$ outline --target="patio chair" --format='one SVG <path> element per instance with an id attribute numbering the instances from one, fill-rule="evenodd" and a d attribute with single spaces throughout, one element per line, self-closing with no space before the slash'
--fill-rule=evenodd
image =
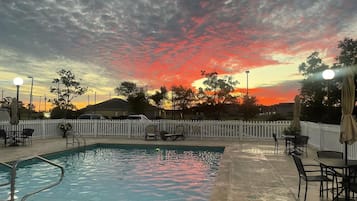
<path id="1" fill-rule="evenodd" d="M 183 125 L 177 125 L 173 133 L 164 133 L 162 137 L 162 139 L 167 140 L 165 139 L 169 138 L 173 141 L 178 140 L 176 139 L 181 138 L 183 141 L 185 138 L 184 132 L 185 130 Z"/>
<path id="2" fill-rule="evenodd" d="M 327 189 L 328 189 L 328 185 L 326 189 L 323 188 L 323 183 L 327 181 L 333 181 L 321 173 L 321 170 L 320 165 L 310 164 L 303 164 L 301 158 L 297 156 L 294 154 L 292 154 L 295 164 L 297 168 L 299 179 L 298 193 L 298 197 L 300 196 L 301 180 L 305 180 L 305 190 L 304 201 L 306 201 L 308 187 L 308 183 L 311 182 L 320 182 L 320 197 L 324 196 L 323 195 L 323 191 Z"/>
<path id="3" fill-rule="evenodd" d="M 32 143 L 32 137 L 34 130 L 35 129 L 28 128 L 24 128 L 20 136 L 22 144 L 26 144 L 24 143 L 29 142 L 31 145 Z"/>
<path id="4" fill-rule="evenodd" d="M 0 138 L 3 138 L 4 140 L 4 146 L 6 146 L 8 137 L 6 131 L 4 129 L 0 129 Z"/>
<path id="5" fill-rule="evenodd" d="M 275 143 L 274 152 L 274 153 L 278 153 L 278 149 L 279 145 L 276 133 L 273 133 L 272 135 Z"/>
<path id="6" fill-rule="evenodd" d="M 344 183 L 343 185 L 348 185 L 350 193 L 351 191 L 352 193 L 352 197 L 355 198 L 356 198 L 355 196 L 357 192 L 357 166 L 353 167 L 348 170 L 350 171 L 349 173 L 350 179 L 349 177 L 350 182 L 349 184 L 345 182 Z"/>
<path id="7" fill-rule="evenodd" d="M 145 127 L 145 140 L 149 140 L 147 139 L 151 138 L 155 140 L 157 140 L 157 138 L 159 135 L 159 133 L 157 125 L 154 125 L 152 124 Z"/>
<path id="8" fill-rule="evenodd" d="M 338 184 L 343 180 L 342 168 L 341 171 L 336 171 L 336 168 L 334 169 L 333 170 L 323 166 L 322 164 L 321 166 L 323 175 L 332 178 L 332 185 L 331 190 L 333 199 L 335 196 L 335 192 L 339 193 L 338 192 L 338 191 L 341 187 L 340 188 Z M 326 158 L 343 159 L 343 152 L 335 151 L 323 150 L 325 151 L 317 151 L 317 157 L 320 158 Z M 335 189 L 335 185 L 336 183 L 336 187 Z"/>

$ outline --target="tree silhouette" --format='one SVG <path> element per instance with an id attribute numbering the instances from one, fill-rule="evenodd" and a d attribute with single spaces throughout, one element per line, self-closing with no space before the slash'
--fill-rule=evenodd
<path id="1" fill-rule="evenodd" d="M 135 83 L 127 81 L 121 83 L 119 87 L 115 88 L 115 92 L 119 95 L 121 95 L 125 97 L 130 107 L 130 111 L 136 114 L 144 113 L 145 109 L 148 104 L 148 98 L 147 100 L 146 94 L 143 87 L 138 87 Z"/>
<path id="2" fill-rule="evenodd" d="M 58 109 L 66 111 L 70 110 L 73 110 L 76 106 L 72 104 L 72 100 L 77 97 L 86 93 L 87 89 L 87 87 L 82 87 L 80 83 L 76 78 L 74 74 L 69 70 L 62 69 L 56 73 L 60 76 L 57 78 L 53 79 L 52 83 L 56 85 L 50 87 L 50 92 L 58 96 L 55 98 L 49 100 L 54 106 L 60 108 Z"/>

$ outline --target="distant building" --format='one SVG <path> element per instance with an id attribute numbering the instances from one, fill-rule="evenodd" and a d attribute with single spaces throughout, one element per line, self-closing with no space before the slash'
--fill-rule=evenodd
<path id="1" fill-rule="evenodd" d="M 284 117 L 288 119 L 292 119 L 293 117 L 293 115 L 294 103 L 280 103 L 272 106 L 274 109 L 276 114 L 279 114 Z"/>
<path id="2" fill-rule="evenodd" d="M 128 115 L 128 110 L 129 106 L 127 101 L 118 98 L 114 98 L 94 105 L 89 105 L 79 111 L 82 114 L 100 114 L 108 118 L 118 117 L 126 115 Z"/>
<path id="3" fill-rule="evenodd" d="M 275 115 L 277 114 L 287 119 L 292 119 L 293 117 L 293 113 L 294 103 L 281 103 L 277 104 L 269 106 L 261 106 L 260 109 L 260 115 L 267 115 L 267 116 L 271 115 Z"/>
<path id="4" fill-rule="evenodd" d="M 85 108 L 82 109 L 78 112 L 81 114 L 100 114 L 110 119 L 116 119 L 121 117 L 122 116 L 126 116 L 130 114 L 130 110 L 128 102 L 124 100 L 118 98 L 114 98 L 94 105 L 89 105 Z M 155 107 L 149 104 L 144 113 L 144 114 L 151 119 L 152 118 L 154 118 L 158 116 L 159 112 L 158 108 Z"/>

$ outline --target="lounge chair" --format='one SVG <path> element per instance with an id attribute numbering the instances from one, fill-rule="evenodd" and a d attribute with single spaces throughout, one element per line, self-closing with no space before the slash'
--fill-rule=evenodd
<path id="1" fill-rule="evenodd" d="M 159 133 L 157 125 L 149 125 L 145 127 L 145 140 L 149 140 L 147 139 L 151 138 L 155 140 L 157 140 L 157 138 L 159 135 Z"/>
<path id="2" fill-rule="evenodd" d="M 20 136 L 21 136 L 21 141 L 23 145 L 24 143 L 25 145 L 26 141 L 30 143 L 31 145 L 32 143 L 32 138 L 34 131 L 34 129 L 28 128 L 24 128 Z"/>
<path id="3" fill-rule="evenodd" d="M 173 133 L 167 133 L 167 132 L 162 134 L 161 137 L 164 141 L 165 140 L 168 138 L 169 138 L 174 141 L 178 139 L 179 138 L 181 138 L 183 141 L 185 138 L 184 131 L 184 129 L 185 131 L 184 126 L 180 125 L 178 127 L 177 125 Z"/>
<path id="4" fill-rule="evenodd" d="M 8 136 L 5 130 L 4 129 L 0 129 L 0 138 L 3 138 L 4 140 L 4 146 L 6 146 L 7 142 Z"/>

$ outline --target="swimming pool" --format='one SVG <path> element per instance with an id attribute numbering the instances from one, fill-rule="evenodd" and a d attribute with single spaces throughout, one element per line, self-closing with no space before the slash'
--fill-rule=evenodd
<path id="1" fill-rule="evenodd" d="M 107 145 L 99 144 L 83 150 L 69 151 L 47 155 L 45 157 L 65 167 L 65 176 L 61 184 L 31 197 L 27 200 L 36 201 L 83 201 L 163 201 L 208 201 L 224 148 L 220 147 L 187 147 L 165 146 Z M 29 160 L 22 164 L 17 172 L 16 186 L 17 196 L 21 198 L 26 194 L 58 180 L 59 170 L 45 163 Z M 9 187 L 0 187 L 0 201 L 8 197 Z M 1 168 L 0 179 L 8 177 L 8 173 Z"/>

